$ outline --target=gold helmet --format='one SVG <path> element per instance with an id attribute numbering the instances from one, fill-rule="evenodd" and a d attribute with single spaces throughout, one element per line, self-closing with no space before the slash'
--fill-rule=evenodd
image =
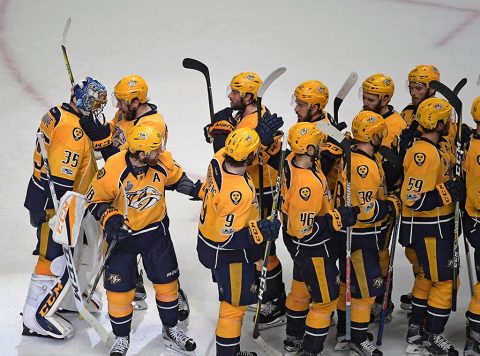
<path id="1" fill-rule="evenodd" d="M 472 105 L 471 112 L 471 114 L 475 122 L 480 122 L 480 96 L 474 100 L 474 101 Z"/>
<path id="2" fill-rule="evenodd" d="M 231 81 L 230 87 L 233 92 L 235 90 L 239 92 L 242 98 L 248 93 L 252 94 L 255 101 L 257 98 L 257 93 L 259 88 L 263 81 L 256 73 L 252 72 L 241 72 L 233 77 Z"/>
<path id="3" fill-rule="evenodd" d="M 372 75 L 365 80 L 362 85 L 362 92 L 365 93 L 378 95 L 380 100 L 385 96 L 388 95 L 390 99 L 393 97 L 394 91 L 394 83 L 391 77 L 380 73 Z"/>
<path id="4" fill-rule="evenodd" d="M 256 153 L 260 145 L 260 139 L 256 131 L 252 129 L 248 128 L 240 128 L 233 131 L 228 135 L 225 143 L 226 155 L 232 158 L 236 161 L 242 161 L 246 160 L 251 153 Z"/>
<path id="5" fill-rule="evenodd" d="M 353 120 L 352 125 L 352 131 L 353 137 L 356 141 L 363 142 L 370 142 L 375 134 L 377 134 L 382 138 L 386 136 L 386 131 L 387 129 L 384 118 L 380 115 L 374 112 L 370 111 L 362 111 L 357 114 Z"/>
<path id="6" fill-rule="evenodd" d="M 148 90 L 148 86 L 146 82 L 142 77 L 138 75 L 133 74 L 122 78 L 114 87 L 114 95 L 117 100 L 121 100 L 125 101 L 128 106 L 134 99 L 138 99 L 142 103 L 146 103 L 148 100 L 147 96 Z"/>
<path id="7" fill-rule="evenodd" d="M 297 154 L 306 154 L 308 146 L 312 145 L 317 147 L 326 142 L 327 136 L 321 131 L 317 127 L 316 123 L 308 122 L 299 122 L 292 126 L 289 131 L 288 138 L 288 142 L 291 148 L 291 151 Z"/>
<path id="8" fill-rule="evenodd" d="M 329 93 L 328 89 L 322 82 L 315 80 L 309 80 L 304 82 L 297 86 L 293 95 L 293 101 L 298 100 L 308 103 L 310 107 L 318 103 L 320 110 L 324 109 L 328 102 L 329 98 Z"/>
<path id="9" fill-rule="evenodd" d="M 127 138 L 128 148 L 131 153 L 134 153 L 140 151 L 144 152 L 148 156 L 151 152 L 156 150 L 164 146 L 164 142 L 166 130 L 165 126 L 159 125 L 151 125 L 139 124 L 134 126 L 129 130 Z"/>
<path id="10" fill-rule="evenodd" d="M 437 123 L 441 121 L 446 125 L 451 115 L 452 111 L 452 106 L 445 100 L 438 98 L 430 98 L 425 100 L 421 103 L 417 109 L 416 117 L 419 124 L 422 128 L 429 130 L 435 129 L 437 127 Z"/>
<path id="11" fill-rule="evenodd" d="M 440 81 L 440 73 L 436 67 L 432 65 L 426 65 L 423 64 L 415 66 L 409 73 L 408 76 L 408 82 L 424 83 L 426 87 L 429 87 L 429 83 L 433 80 Z"/>

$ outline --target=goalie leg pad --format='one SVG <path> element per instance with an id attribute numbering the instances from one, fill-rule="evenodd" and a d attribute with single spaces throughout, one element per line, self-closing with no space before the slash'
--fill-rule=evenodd
<path id="1" fill-rule="evenodd" d="M 59 339 L 70 338 L 73 334 L 73 327 L 67 320 L 56 314 L 57 309 L 68 290 L 70 285 L 70 281 L 68 277 L 68 273 L 65 269 L 62 277 L 44 276 L 33 273 L 31 280 L 26 302 L 23 311 L 24 335 L 32 335 L 45 336 Z"/>

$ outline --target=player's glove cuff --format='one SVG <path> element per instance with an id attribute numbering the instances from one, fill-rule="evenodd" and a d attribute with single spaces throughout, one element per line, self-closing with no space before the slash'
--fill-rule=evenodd
<path id="1" fill-rule="evenodd" d="M 340 230 L 342 227 L 342 219 L 340 214 L 338 210 L 336 209 L 332 210 L 327 213 L 330 218 L 331 225 L 335 231 L 340 231 Z"/>
<path id="2" fill-rule="evenodd" d="M 257 224 L 257 221 L 253 220 L 252 220 L 248 222 L 248 227 L 254 243 L 257 244 L 261 244 L 264 240 L 263 236 Z"/>
<path id="3" fill-rule="evenodd" d="M 443 183 L 436 185 L 436 189 L 438 193 L 442 203 L 445 205 L 451 204 L 453 201 L 453 200 L 449 192 L 444 183 Z"/>
<path id="4" fill-rule="evenodd" d="M 120 212 L 120 211 L 115 208 L 111 207 L 108 207 L 102 215 L 100 221 L 100 223 L 103 229 L 105 229 L 105 225 L 108 220 L 109 219 L 113 216 L 115 215 L 119 215 L 123 217 L 123 216 Z"/>

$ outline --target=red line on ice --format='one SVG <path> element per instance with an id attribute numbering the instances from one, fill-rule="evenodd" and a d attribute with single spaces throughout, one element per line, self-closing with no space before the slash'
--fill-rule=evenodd
<path id="1" fill-rule="evenodd" d="M 18 67 L 17 63 L 12 57 L 9 51 L 6 41 L 5 25 L 6 21 L 6 16 L 7 10 L 10 0 L 3 0 L 0 4 L 0 55 L 3 61 L 9 70 L 10 74 L 16 79 L 21 88 L 35 100 L 40 104 L 48 108 L 50 106 L 46 99 L 30 84 L 28 80 L 24 78 L 21 71 Z"/>

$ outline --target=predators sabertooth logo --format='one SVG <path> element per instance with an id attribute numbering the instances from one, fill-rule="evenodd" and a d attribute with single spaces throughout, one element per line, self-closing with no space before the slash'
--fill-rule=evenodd
<path id="1" fill-rule="evenodd" d="M 380 288 L 383 284 L 384 282 L 383 277 L 378 277 L 373 280 L 373 286 L 376 288 Z"/>
<path id="2" fill-rule="evenodd" d="M 163 194 L 159 192 L 155 187 L 148 186 L 140 190 L 131 192 L 127 192 L 128 206 L 140 211 L 144 211 L 154 206 L 157 202 L 161 200 Z"/>
<path id="3" fill-rule="evenodd" d="M 242 195 L 240 191 L 232 191 L 230 194 L 230 198 L 232 202 L 234 205 L 238 205 L 240 202 L 242 198 Z"/>
<path id="4" fill-rule="evenodd" d="M 414 156 L 414 160 L 417 165 L 418 166 L 422 166 L 424 164 L 425 160 L 426 157 L 424 153 L 416 153 Z"/>
<path id="5" fill-rule="evenodd" d="M 368 168 L 366 165 L 359 165 L 361 166 L 357 167 L 357 172 L 360 176 L 361 178 L 365 178 L 368 174 L 369 169 Z"/>
<path id="6" fill-rule="evenodd" d="M 302 187 L 299 191 L 300 196 L 303 200 L 308 201 L 309 197 L 310 199 L 311 192 L 310 188 L 306 187 Z"/>
<path id="7" fill-rule="evenodd" d="M 122 280 L 122 278 L 117 274 L 109 274 L 108 279 L 109 283 L 113 285 L 120 283 Z"/>

